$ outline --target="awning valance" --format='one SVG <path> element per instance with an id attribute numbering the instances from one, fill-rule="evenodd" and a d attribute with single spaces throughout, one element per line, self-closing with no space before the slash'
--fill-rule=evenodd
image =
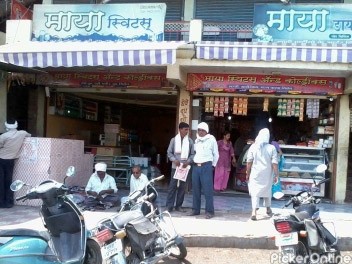
<path id="1" fill-rule="evenodd" d="M 299 43 L 269 43 L 247 42 L 209 42 L 199 42 L 196 44 L 197 55 L 197 59 L 220 60 L 259 61 L 289 61 L 312 62 L 351 63 L 352 61 L 352 44 L 321 44 Z"/>
<path id="2" fill-rule="evenodd" d="M 73 67 L 77 66 L 81 67 L 88 66 L 127 66 L 150 65 L 161 65 L 174 64 L 176 60 L 176 50 L 179 46 L 184 44 L 184 42 L 92 42 L 24 42 L 12 44 L 0 46 L 0 61 L 3 61 L 20 66 L 27 67 L 38 67 L 42 68 L 51 67 Z"/>

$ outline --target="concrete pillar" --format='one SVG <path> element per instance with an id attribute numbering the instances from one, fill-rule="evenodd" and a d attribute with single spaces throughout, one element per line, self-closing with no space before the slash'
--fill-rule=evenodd
<path id="1" fill-rule="evenodd" d="M 45 91 L 44 87 L 39 86 L 39 87 L 35 89 L 31 89 L 29 92 L 28 107 L 28 130 L 31 134 L 36 136 L 39 137 L 43 137 L 44 135 L 44 128 L 45 120 L 44 122 L 45 114 L 45 102 L 46 104 L 45 95 Z"/>
<path id="2" fill-rule="evenodd" d="M 191 127 L 192 131 L 192 139 L 196 139 L 197 130 L 197 126 L 201 121 L 202 103 L 202 99 L 198 98 L 200 99 L 192 99 L 192 123 Z"/>
<path id="3" fill-rule="evenodd" d="M 184 15 L 183 20 L 186 21 L 190 21 L 194 18 L 195 6 L 195 0 L 184 0 Z"/>
<path id="4" fill-rule="evenodd" d="M 4 122 L 6 121 L 7 117 L 7 79 L 6 81 L 7 72 L 1 71 L 0 69 L 0 133 L 4 133 L 5 131 Z"/>
<path id="5" fill-rule="evenodd" d="M 345 198 L 346 194 L 347 174 L 348 160 L 349 142 L 350 128 L 350 120 L 349 95 L 342 95 L 339 100 L 337 107 L 338 108 L 337 112 L 338 114 L 337 119 L 338 129 L 336 134 L 335 132 L 336 151 L 335 174 L 335 187 L 332 191 L 332 197 L 334 202 L 339 203 L 344 203 Z M 332 178 L 332 184 L 334 181 Z"/>
<path id="6" fill-rule="evenodd" d="M 196 19 L 191 21 L 190 22 L 189 40 L 190 41 L 201 41 L 202 39 L 203 25 L 203 21 L 201 20 Z"/>

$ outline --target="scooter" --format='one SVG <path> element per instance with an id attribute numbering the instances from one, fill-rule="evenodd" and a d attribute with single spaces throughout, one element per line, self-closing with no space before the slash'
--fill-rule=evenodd
<path id="1" fill-rule="evenodd" d="M 64 263 L 77 264 L 102 264 L 101 248 L 98 242 L 89 237 L 89 233 L 86 229 L 85 221 L 81 212 L 77 206 L 71 199 L 69 194 L 69 188 L 65 186 L 65 178 L 74 176 L 75 172 L 75 168 L 71 165 L 67 171 L 63 184 L 52 180 L 45 180 L 38 185 L 30 189 L 26 195 L 16 198 L 16 201 L 23 201 L 33 199 L 41 199 L 42 201 L 40 212 L 46 231 L 40 231 L 28 229 L 9 229 L 0 230 L 0 264 L 60 264 Z M 24 186 L 29 186 L 18 179 L 12 183 L 10 187 L 12 191 L 18 191 Z"/>
<path id="2" fill-rule="evenodd" d="M 171 256 L 180 259 L 184 259 L 187 254 L 187 250 L 184 244 L 183 238 L 177 233 L 174 227 L 170 213 L 168 211 L 160 212 L 155 206 L 155 202 L 158 196 L 158 193 L 154 186 L 154 182 L 163 178 L 163 175 L 153 179 L 146 185 L 145 189 L 136 191 L 130 194 L 127 201 L 118 213 L 106 219 L 101 220 L 95 231 L 98 240 L 107 247 L 114 244 L 118 241 L 122 241 L 122 250 L 123 254 L 116 253 L 112 258 L 112 264 L 148 264 L 153 264 L 158 262 L 165 257 Z M 116 245 L 111 247 L 116 248 Z"/>
<path id="3" fill-rule="evenodd" d="M 337 245 L 338 240 L 335 233 L 334 236 L 323 224 L 327 224 L 321 221 L 319 214 L 319 210 L 316 205 L 320 203 L 321 199 L 315 197 L 312 187 L 309 191 L 303 191 L 290 198 L 288 202 L 284 205 L 284 208 L 293 205 L 295 212 L 287 216 L 283 215 L 275 215 L 273 219 L 275 229 L 279 232 L 275 238 L 275 244 L 279 247 L 280 253 L 280 263 L 340 263 L 341 259 L 340 251 Z M 316 167 L 316 172 L 321 173 L 328 169 L 324 163 Z M 316 187 L 330 180 L 327 178 L 317 183 L 313 176 L 314 186 Z M 331 223 L 333 228 L 334 229 L 333 223 Z"/>

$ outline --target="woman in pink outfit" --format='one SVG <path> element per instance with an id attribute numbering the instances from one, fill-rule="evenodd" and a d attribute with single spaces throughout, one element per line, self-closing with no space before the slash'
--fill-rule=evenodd
<path id="1" fill-rule="evenodd" d="M 226 130 L 223 134 L 223 139 L 218 141 L 219 159 L 217 164 L 215 168 L 214 185 L 214 190 L 218 192 L 219 191 L 223 191 L 226 189 L 231 169 L 231 165 L 235 166 L 236 162 L 235 156 L 234 153 L 234 149 L 230 140 L 230 132 Z"/>

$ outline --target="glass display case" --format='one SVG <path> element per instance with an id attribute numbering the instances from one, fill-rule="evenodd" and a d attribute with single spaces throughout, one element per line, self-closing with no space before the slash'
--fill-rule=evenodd
<path id="1" fill-rule="evenodd" d="M 325 184 L 320 185 L 319 187 L 315 187 L 314 181 L 318 182 L 325 178 L 325 172 L 319 173 L 316 172 L 317 166 L 321 164 L 325 164 L 325 149 L 323 148 L 288 145 L 279 145 L 283 153 L 284 161 L 282 169 L 280 171 L 280 177 L 282 189 L 284 194 L 293 195 L 297 194 L 298 192 L 310 190 L 312 189 L 316 196 L 325 196 Z"/>

